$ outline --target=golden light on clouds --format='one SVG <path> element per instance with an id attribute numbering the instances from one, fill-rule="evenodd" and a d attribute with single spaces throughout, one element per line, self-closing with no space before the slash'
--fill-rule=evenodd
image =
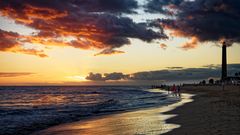
<path id="1" fill-rule="evenodd" d="M 213 7 L 214 4 L 208 6 L 209 10 L 204 10 L 198 9 L 207 14 L 193 14 L 194 9 L 202 5 L 193 1 L 184 1 L 185 4 L 178 4 L 171 1 L 165 1 L 159 4 L 159 1 L 149 1 L 150 7 L 146 6 L 147 10 L 142 10 L 143 1 L 132 3 L 128 0 L 116 0 L 118 4 L 114 2 L 98 0 L 92 1 L 45 1 L 47 2 L 25 0 L 27 1 L 12 0 L 10 1 L 0 1 L 0 72 L 9 73 L 15 73 L 2 75 L 0 79 L 0 83 L 4 84 L 11 83 L 54 83 L 63 84 L 66 82 L 87 82 L 85 78 L 90 72 L 103 74 L 108 73 L 120 72 L 124 74 L 129 74 L 138 72 L 162 70 L 168 67 L 181 67 L 192 68 L 201 67 L 205 65 L 221 63 L 221 49 L 214 44 L 219 43 L 219 39 L 223 38 L 233 42 L 233 46 L 228 48 L 228 63 L 239 63 L 240 54 L 239 51 L 239 24 L 237 20 L 232 20 L 232 16 L 237 15 L 233 12 L 239 10 L 229 3 L 222 3 Z M 191 5 L 196 4 L 193 8 L 188 9 L 183 5 Z M 35 73 L 30 75 L 12 77 L 15 75 L 22 75 L 25 73 Z M 227 12 L 223 15 L 217 12 Z M 207 11 L 213 11 L 209 15 Z M 209 20 L 215 23 L 208 23 Z M 231 8 L 235 10 L 226 10 Z M 153 8 L 157 5 L 157 9 Z"/>

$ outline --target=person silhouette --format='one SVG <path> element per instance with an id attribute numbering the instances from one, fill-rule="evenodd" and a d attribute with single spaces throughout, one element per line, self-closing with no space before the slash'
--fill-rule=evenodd
<path id="1" fill-rule="evenodd" d="M 177 94 L 176 93 L 176 87 L 174 83 L 171 90 L 173 95 Z"/>
<path id="2" fill-rule="evenodd" d="M 180 86 L 177 86 L 177 93 L 180 98 L 181 96 L 181 90 Z"/>

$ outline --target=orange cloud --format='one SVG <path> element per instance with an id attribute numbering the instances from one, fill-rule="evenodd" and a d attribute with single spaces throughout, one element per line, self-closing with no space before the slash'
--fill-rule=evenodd
<path id="1" fill-rule="evenodd" d="M 32 35 L 28 36 L 18 35 L 18 37 L 8 37 L 11 35 L 5 35 L 5 39 L 11 40 L 16 43 L 18 47 L 14 48 L 10 48 L 12 52 L 17 52 L 35 55 L 42 57 L 48 56 L 43 54 L 43 51 L 29 50 L 23 50 L 18 48 L 25 43 L 41 44 L 47 46 L 71 46 L 76 48 L 87 49 L 93 48 L 102 49 L 106 48 L 109 44 L 103 44 L 104 40 L 111 38 L 111 33 L 105 32 L 93 24 L 88 24 L 88 21 L 84 25 L 83 22 L 79 22 L 74 18 L 68 17 L 67 11 L 61 12 L 53 9 L 47 8 L 42 8 L 32 6 L 28 4 L 23 7 L 24 8 L 22 12 L 18 12 L 12 8 L 8 7 L 4 8 L 5 9 L 0 10 L 3 16 L 7 16 L 12 18 L 16 20 L 16 22 L 32 27 L 41 31 L 36 35 Z M 66 41 L 61 39 L 67 37 L 74 37 L 76 40 Z M 21 42 L 15 41 L 21 38 Z M 90 18 L 93 19 L 95 18 Z M 8 43 L 10 45 L 12 45 Z"/>
<path id="2" fill-rule="evenodd" d="M 44 58 L 44 57 L 48 57 L 47 53 L 46 55 L 45 52 L 43 50 L 29 49 L 16 48 L 13 50 L 11 51 L 17 53 L 22 53 L 32 55 L 38 56 Z"/>
<path id="3" fill-rule="evenodd" d="M 29 0 L 20 2 L 16 0 L 10 1 L 0 1 L 0 12 L 2 16 L 13 19 L 17 23 L 21 24 L 34 29 L 39 32 L 29 35 L 19 35 L 15 38 L 4 36 L 7 41 L 15 42 L 9 45 L 18 47 L 11 47 L 12 52 L 16 52 L 40 56 L 40 57 L 44 57 L 48 56 L 42 50 L 38 51 L 38 50 L 21 49 L 24 44 L 29 43 L 46 46 L 68 46 L 80 49 L 98 49 L 102 50 L 102 54 L 113 54 L 124 53 L 121 51 L 114 50 L 130 43 L 129 38 L 137 38 L 147 42 L 150 42 L 155 39 L 165 39 L 167 38 L 165 34 L 148 29 L 146 25 L 135 23 L 132 19 L 125 17 L 120 17 L 116 15 L 107 13 L 113 9 L 109 7 L 99 6 L 102 4 L 106 4 L 106 2 L 98 2 L 98 4 L 87 1 L 83 1 L 79 2 L 75 1 L 62 1 L 64 2 L 48 1 L 44 2 L 38 1 L 31 1 Z M 121 0 L 123 6 L 132 7 Z M 124 12 L 130 11 L 124 8 L 121 8 Z M 108 4 L 117 4 L 111 2 Z M 112 5 L 117 7 L 118 9 L 118 5 Z M 4 43 L 6 41 L 0 40 Z"/>
<path id="4" fill-rule="evenodd" d="M 25 76 L 34 74 L 35 73 L 23 72 L 0 72 L 0 77 L 12 77 Z"/>
<path id="5" fill-rule="evenodd" d="M 14 37 L 9 34 L 7 35 L 5 34 L 4 37 L 8 42 L 1 40 L 1 43 L 5 42 L 4 44 L 5 48 L 9 48 L 9 46 L 18 46 L 10 49 L 13 52 L 18 52 L 30 54 L 44 57 L 47 56 L 43 54 L 43 51 L 29 50 L 24 50 L 19 48 L 22 44 L 27 43 L 39 44 L 47 46 L 71 46 L 77 48 L 86 49 L 95 48 L 99 49 L 103 49 L 110 45 L 102 43 L 106 40 L 110 38 L 111 33 L 107 33 L 102 30 L 93 24 L 89 23 L 86 19 L 86 23 L 80 22 L 75 18 L 69 17 L 67 11 L 60 12 L 54 9 L 33 6 L 29 4 L 23 5 L 23 11 L 19 12 L 13 8 L 7 7 L 0 9 L 1 15 L 13 18 L 17 22 L 23 24 L 41 31 L 36 35 L 32 35 L 28 36 L 18 35 Z M 74 37 L 76 40 L 66 41 L 61 39 L 67 37 Z M 1 30 L 1 33 L 7 33 Z M 94 20 L 94 18 L 90 18 L 88 19 Z M 17 41 L 21 38 L 21 42 Z M 11 45 L 10 42 L 14 42 Z"/>
<path id="6" fill-rule="evenodd" d="M 166 50 L 168 46 L 166 44 L 162 43 L 161 45 L 160 43 L 160 47 L 165 50 Z"/>
<path id="7" fill-rule="evenodd" d="M 17 11 L 12 8 L 8 7 L 4 8 L 0 10 L 1 11 L 1 15 L 4 16 L 14 18 L 15 21 L 20 23 L 27 24 L 33 23 L 33 20 L 29 19 L 28 17 L 24 15 L 20 15 Z"/>
<path id="8" fill-rule="evenodd" d="M 25 38 L 24 37 L 16 33 L 12 32 L 8 32 L 0 30 L 0 42 L 1 46 L 0 47 L 0 51 L 8 52 L 21 53 L 27 54 L 34 55 L 41 57 L 47 57 L 47 56 L 44 52 L 43 50 L 29 49 L 24 48 L 22 47 L 22 43 L 21 39 Z"/>
<path id="9" fill-rule="evenodd" d="M 180 47 L 184 50 L 186 50 L 193 49 L 197 47 L 199 42 L 198 38 L 194 37 L 193 36 L 189 42 L 187 42 Z"/>
<path id="10" fill-rule="evenodd" d="M 38 19 L 47 20 L 58 18 L 64 17 L 68 15 L 67 11 L 61 12 L 53 9 L 40 7 L 35 7 L 28 4 L 26 5 L 25 6 L 25 7 L 23 11 L 26 17 L 27 16 L 29 18 L 34 18 Z"/>

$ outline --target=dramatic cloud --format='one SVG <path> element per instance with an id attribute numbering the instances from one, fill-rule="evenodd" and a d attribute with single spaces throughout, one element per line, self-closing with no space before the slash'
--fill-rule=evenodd
<path id="1" fill-rule="evenodd" d="M 133 0 L 62 0 L 61 2 L 58 0 L 33 0 L 35 1 L 29 0 L 23 0 L 25 1 L 17 0 L 3 0 L 1 1 L 1 5 L 0 7 L 3 8 L 7 7 L 16 9 L 17 11 L 22 12 L 26 5 L 29 6 L 35 7 L 35 9 L 50 9 L 61 11 L 72 11 L 72 10 L 76 11 L 81 10 L 79 11 L 94 12 L 120 12 L 118 13 L 127 12 L 134 12 L 133 10 L 137 8 L 138 6 L 137 1 Z M 38 12 L 47 15 L 49 10 L 40 12 Z"/>
<path id="2" fill-rule="evenodd" d="M 0 72 L 0 77 L 14 77 L 25 76 L 34 74 L 35 73 L 21 72 Z"/>
<path id="3" fill-rule="evenodd" d="M 151 42 L 155 40 L 168 39 L 163 30 L 167 29 L 172 31 L 170 36 L 177 36 L 186 37 L 191 40 L 180 47 L 186 50 L 196 48 L 199 42 L 227 42 L 229 47 L 233 43 L 240 42 L 240 4 L 239 0 L 148 0 L 144 7 L 146 12 L 160 13 L 165 15 L 164 19 L 149 20 L 150 24 L 145 22 L 137 23 L 130 18 L 122 14 L 135 14 L 136 9 L 140 8 L 136 0 L 62 0 L 61 2 L 58 0 L 0 0 L 0 15 L 13 20 L 17 23 L 31 28 L 37 31 L 29 35 L 22 35 L 22 33 L 16 33 L 0 30 L 1 51 L 30 54 L 42 57 L 48 57 L 44 50 L 33 48 L 26 48 L 25 45 L 30 44 L 48 46 L 68 46 L 80 49 L 96 49 L 101 51 L 95 55 L 106 55 L 124 53 L 117 49 L 125 45 L 131 44 L 129 38 L 136 38 L 146 42 Z M 160 47 L 166 50 L 167 46 L 161 43 Z M 159 31 L 151 27 L 157 27 Z"/>
<path id="4" fill-rule="evenodd" d="M 211 78 L 219 78 L 221 75 L 221 66 L 219 65 L 206 65 L 208 66 L 204 66 L 201 68 L 192 68 L 172 67 L 168 67 L 168 69 L 161 70 L 155 71 L 151 71 L 139 72 L 131 74 L 115 73 L 110 73 L 102 75 L 103 74 L 98 73 L 94 74 L 95 73 L 90 73 L 86 78 L 87 80 L 98 81 L 118 80 L 129 80 L 142 81 L 146 80 L 150 81 L 161 80 L 165 81 L 190 80 L 198 80 Z M 229 64 L 228 67 L 228 75 L 233 76 L 234 76 L 235 73 L 240 71 L 240 64 Z"/>
<path id="5" fill-rule="evenodd" d="M 240 42 L 240 1 L 238 0 L 187 0 L 172 0 L 168 1 L 162 0 L 150 0 L 147 8 L 151 11 L 157 11 L 168 16 L 167 12 L 174 11 L 168 19 L 162 19 L 156 20 L 153 24 L 163 25 L 164 28 L 172 30 L 174 36 L 180 36 L 184 37 L 195 38 L 195 40 L 191 42 L 186 44 L 183 48 L 192 48 L 196 47 L 197 41 L 202 42 L 207 42 L 209 41 L 214 42 L 218 42 L 223 40 L 227 41 L 231 40 L 233 42 Z M 154 8 L 158 6 L 160 8 Z"/>
<path id="6" fill-rule="evenodd" d="M 121 12 L 130 13 L 135 13 L 134 10 L 135 9 L 139 6 L 138 5 L 137 1 L 133 0 L 86 0 L 80 0 L 75 3 L 83 8 L 87 11 L 94 12 L 103 12 L 107 11 L 110 12 L 123 13 Z"/>
<path id="7" fill-rule="evenodd" d="M 81 49 L 99 49 L 103 51 L 98 54 L 110 54 L 123 53 L 117 50 L 115 49 L 127 44 L 131 44 L 129 38 L 137 38 L 147 42 L 150 42 L 156 39 L 166 39 L 167 37 L 162 31 L 156 32 L 147 27 L 144 23 L 136 23 L 131 19 L 126 17 L 122 17 L 120 13 L 134 13 L 134 9 L 138 7 L 136 0 L 77 0 L 79 1 L 71 0 L 64 0 L 60 2 L 57 0 L 27 0 L 23 1 L 15 0 L 2 0 L 0 3 L 0 15 L 6 17 L 13 19 L 16 23 L 21 24 L 34 29 L 39 32 L 34 33 L 31 35 L 17 35 L 14 38 L 6 36 L 2 39 L 0 39 L 3 44 L 5 49 L 11 49 L 13 43 L 17 43 L 20 48 L 27 43 L 39 44 L 47 46 L 69 46 Z M 43 57 L 47 55 L 42 51 L 35 50 L 29 50 L 23 51 L 15 50 L 15 52 L 21 52 L 36 55 Z M 0 34 L 6 33 L 6 31 L 1 30 Z M 10 45 L 7 44 L 11 41 Z"/>
<path id="8" fill-rule="evenodd" d="M 22 42 L 24 42 L 24 37 L 19 35 L 19 34 L 13 32 L 9 32 L 3 31 L 0 29 L 0 51 L 13 52 L 23 53 L 27 54 L 36 55 L 40 57 L 46 57 L 48 56 L 44 54 L 43 50 L 29 49 L 25 48 L 22 46 Z"/>

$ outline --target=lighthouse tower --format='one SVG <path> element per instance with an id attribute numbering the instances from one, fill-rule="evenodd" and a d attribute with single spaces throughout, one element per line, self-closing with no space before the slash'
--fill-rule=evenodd
<path id="1" fill-rule="evenodd" d="M 227 47 L 226 42 L 223 42 L 222 49 L 222 76 L 221 77 L 222 81 L 225 81 L 227 77 Z"/>

